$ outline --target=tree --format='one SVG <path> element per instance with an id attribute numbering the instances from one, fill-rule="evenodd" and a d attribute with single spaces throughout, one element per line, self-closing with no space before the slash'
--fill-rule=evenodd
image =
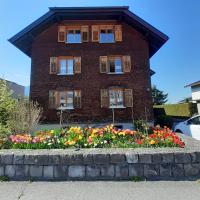
<path id="1" fill-rule="evenodd" d="M 156 105 L 160 105 L 165 104 L 168 100 L 167 101 L 168 94 L 166 93 L 165 95 L 164 91 L 161 91 L 158 89 L 157 88 L 155 85 L 153 85 L 152 90 L 152 96 L 153 104 Z"/>
<path id="2" fill-rule="evenodd" d="M 16 101 L 11 97 L 12 93 L 9 88 L 8 88 L 5 80 L 1 79 L 0 80 L 0 138 L 9 133 L 10 131 L 8 124 L 8 123 L 10 119 L 10 115 L 12 111 L 16 104 Z"/>

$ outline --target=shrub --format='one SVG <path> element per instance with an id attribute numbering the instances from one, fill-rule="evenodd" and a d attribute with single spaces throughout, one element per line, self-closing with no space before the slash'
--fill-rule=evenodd
<path id="1" fill-rule="evenodd" d="M 158 116 L 164 114 L 171 116 L 178 117 L 190 117 L 195 114 L 197 113 L 197 108 L 196 104 L 192 103 L 184 103 L 180 104 L 170 104 L 160 105 L 154 106 L 154 112 L 155 116 Z"/>
<path id="2" fill-rule="evenodd" d="M 170 128 L 172 128 L 173 124 L 173 120 L 172 117 L 165 115 L 162 115 L 158 116 L 155 120 L 155 125 L 160 125 L 161 127 L 165 127 L 166 126 Z"/>
<path id="3" fill-rule="evenodd" d="M 17 134 L 24 133 L 29 133 L 33 132 L 34 128 L 37 126 L 39 121 L 41 117 L 42 110 L 37 103 L 35 103 L 31 101 L 24 100 L 20 100 L 12 110 L 11 116 L 9 121 L 9 125 L 12 132 L 13 133 L 19 133 Z"/>
<path id="4" fill-rule="evenodd" d="M 10 128 L 8 124 L 8 123 L 10 119 L 10 114 L 11 116 L 12 111 L 16 104 L 16 101 L 11 97 L 12 93 L 9 89 L 6 84 L 6 81 L 2 79 L 0 79 L 0 138 L 2 138 L 6 136 L 6 135 L 10 133 Z"/>

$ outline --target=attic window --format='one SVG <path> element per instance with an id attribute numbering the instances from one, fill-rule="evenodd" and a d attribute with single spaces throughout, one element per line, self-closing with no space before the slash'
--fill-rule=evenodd
<path id="1" fill-rule="evenodd" d="M 67 32 L 67 34 L 66 39 L 67 39 L 66 43 L 81 43 L 81 30 L 79 29 L 69 29 Z"/>
<path id="2" fill-rule="evenodd" d="M 114 43 L 115 41 L 114 32 L 113 28 L 109 26 L 110 27 L 100 27 L 100 43 Z"/>

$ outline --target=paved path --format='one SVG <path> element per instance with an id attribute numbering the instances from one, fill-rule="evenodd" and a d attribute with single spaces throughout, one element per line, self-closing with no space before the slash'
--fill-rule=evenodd
<path id="1" fill-rule="evenodd" d="M 139 182 L 106 182 L 100 181 L 98 182 L 31 182 L 4 182 L 0 183 L 0 200 L 180 200 L 178 199 L 185 200 L 200 200 L 200 183 L 196 182 L 185 181 L 173 182 L 175 181 Z"/>

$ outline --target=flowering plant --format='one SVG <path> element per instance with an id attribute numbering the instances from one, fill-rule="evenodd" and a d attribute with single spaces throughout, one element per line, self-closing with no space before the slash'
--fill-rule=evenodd
<path id="1" fill-rule="evenodd" d="M 183 148 L 185 145 L 179 136 L 166 127 L 162 129 L 158 127 L 151 129 L 148 134 L 141 132 L 127 129 L 123 130 L 119 129 L 115 129 L 112 125 L 101 128 L 91 128 L 71 127 L 67 129 L 61 129 L 45 130 L 37 132 L 33 135 L 27 134 L 20 135 L 22 134 L 11 135 L 8 140 L 11 148 L 34 149 L 64 148 L 76 147 L 77 148 L 98 148 L 121 147 L 175 147 L 179 147 Z"/>

